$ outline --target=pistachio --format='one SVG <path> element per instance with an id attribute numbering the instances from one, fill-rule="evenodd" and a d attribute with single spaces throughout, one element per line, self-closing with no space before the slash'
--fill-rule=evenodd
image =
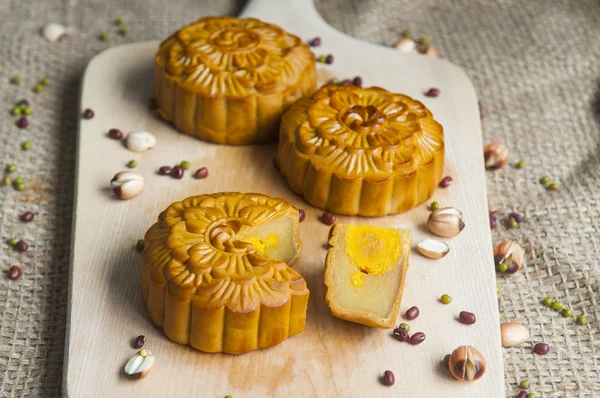
<path id="1" fill-rule="evenodd" d="M 145 181 L 144 177 L 137 173 L 130 171 L 124 171 L 116 174 L 111 181 L 115 195 L 121 199 L 126 200 L 131 199 L 140 194 L 143 190 L 145 185 Z"/>
<path id="2" fill-rule="evenodd" d="M 67 36 L 72 33 L 72 29 L 57 23 L 49 23 L 42 28 L 42 34 L 48 41 L 53 42 L 59 41 Z"/>
<path id="3" fill-rule="evenodd" d="M 449 238 L 457 235 L 464 229 L 465 225 L 462 219 L 462 213 L 454 207 L 445 207 L 435 211 L 430 214 L 427 224 L 429 231 L 436 235 Z"/>
<path id="4" fill-rule="evenodd" d="M 144 131 L 139 131 L 128 134 L 126 141 L 127 148 L 133 151 L 138 152 L 143 152 L 154 147 L 156 144 L 156 138 L 151 133 Z"/>
<path id="5" fill-rule="evenodd" d="M 436 47 L 432 45 L 428 44 L 426 45 L 420 45 L 417 49 L 420 54 L 424 54 L 425 55 L 434 57 L 438 57 L 438 51 Z"/>
<path id="6" fill-rule="evenodd" d="M 126 375 L 131 379 L 142 379 L 149 373 L 152 368 L 154 364 L 154 355 L 149 351 L 145 349 L 142 349 L 129 359 L 124 368 Z"/>
<path id="7" fill-rule="evenodd" d="M 417 248 L 420 253 L 424 256 L 433 259 L 440 259 L 444 257 L 450 250 L 449 246 L 445 243 L 437 240 L 431 239 L 425 239 L 418 243 Z"/>
<path id="8" fill-rule="evenodd" d="M 501 325 L 501 339 L 503 347 L 513 347 L 521 344 L 530 339 L 530 332 L 527 326 L 521 323 L 517 322 L 509 322 Z"/>
<path id="9" fill-rule="evenodd" d="M 505 166 L 508 160 L 508 148 L 504 143 L 497 141 L 491 143 L 484 147 L 484 155 L 485 165 L 486 169 L 494 170 L 499 169 Z"/>
<path id="10" fill-rule="evenodd" d="M 416 47 L 416 43 L 413 39 L 408 37 L 405 37 L 401 39 L 394 45 L 394 47 L 402 52 L 407 53 L 413 52 L 414 51 Z"/>
<path id="11" fill-rule="evenodd" d="M 486 361 L 482 354 L 475 348 L 471 346 L 459 346 L 452 354 L 449 360 L 449 368 L 451 373 L 457 380 L 466 381 L 472 381 L 480 379 L 486 371 Z"/>
<path id="12" fill-rule="evenodd" d="M 504 240 L 494 247 L 494 259 L 496 267 L 498 270 L 504 269 L 503 273 L 513 274 L 520 270 L 524 264 L 524 251 L 521 246 L 514 242 L 509 240 Z"/>

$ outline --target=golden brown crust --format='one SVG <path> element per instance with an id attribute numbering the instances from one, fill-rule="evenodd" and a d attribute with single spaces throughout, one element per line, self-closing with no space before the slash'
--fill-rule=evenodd
<path id="1" fill-rule="evenodd" d="M 404 243 L 402 259 L 400 263 L 396 265 L 396 272 L 400 272 L 400 279 L 399 287 L 392 308 L 387 317 L 383 318 L 371 313 L 361 310 L 345 308 L 337 303 L 333 287 L 335 282 L 334 269 L 336 266 L 336 258 L 339 248 L 337 247 L 339 235 L 343 234 L 347 225 L 336 224 L 330 229 L 328 242 L 329 248 L 327 253 L 325 262 L 324 283 L 326 287 L 326 291 L 325 300 L 329 307 L 333 315 L 339 318 L 373 327 L 382 328 L 392 328 L 396 321 L 402 297 L 407 272 L 409 265 L 409 253 L 411 246 L 412 236 L 409 232 L 404 234 Z"/>
<path id="2" fill-rule="evenodd" d="M 224 352 L 236 354 L 276 344 L 303 330 L 309 292 L 303 277 L 283 262 L 268 257 L 237 237 L 259 226 L 287 216 L 293 221 L 295 245 L 299 253 L 300 247 L 298 228 L 298 210 L 285 201 L 258 194 L 221 193 L 191 197 L 171 205 L 159 216 L 159 220 L 146 233 L 143 257 L 142 294 L 154 322 L 164 329 L 169 339 L 208 352 Z"/>
<path id="3" fill-rule="evenodd" d="M 314 54 L 297 36 L 289 34 L 279 27 L 253 18 L 239 19 L 232 17 L 205 17 L 183 28 L 162 43 L 156 55 L 155 96 L 162 116 L 183 132 L 213 142 L 231 144 L 248 144 L 276 140 L 280 115 L 298 98 L 312 94 L 316 87 L 316 71 Z"/>
<path id="4" fill-rule="evenodd" d="M 282 119 L 277 161 L 292 190 L 301 195 L 312 205 L 340 214 L 370 216 L 381 216 L 405 211 L 430 198 L 442 174 L 444 159 L 443 127 L 434 120 L 430 111 L 421 103 L 405 95 L 391 93 L 379 87 L 361 88 L 350 86 L 325 85 L 311 97 L 300 100 L 285 113 Z"/>

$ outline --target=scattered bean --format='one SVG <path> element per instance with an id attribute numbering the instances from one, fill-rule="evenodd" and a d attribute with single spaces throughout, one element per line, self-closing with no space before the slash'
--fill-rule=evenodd
<path id="1" fill-rule="evenodd" d="M 527 398 L 527 394 L 528 395 L 526 391 L 522 391 L 518 394 L 517 394 L 516 398 Z"/>
<path id="2" fill-rule="evenodd" d="M 299 222 L 302 222 L 305 218 L 305 211 L 303 209 L 299 209 Z"/>
<path id="3" fill-rule="evenodd" d="M 395 377 L 392 371 L 388 370 L 386 370 L 383 375 L 383 384 L 386 386 L 392 386 L 395 382 Z"/>
<path id="4" fill-rule="evenodd" d="M 577 317 L 577 323 L 580 325 L 586 325 L 587 323 L 587 317 L 585 315 L 581 315 Z"/>
<path id="5" fill-rule="evenodd" d="M 424 341 L 426 337 L 424 333 L 422 332 L 417 332 L 411 336 L 409 341 L 412 345 L 416 345 L 420 344 Z"/>
<path id="6" fill-rule="evenodd" d="M 317 47 L 321 45 L 321 39 L 318 37 L 316 37 L 312 39 L 308 42 L 308 45 L 311 47 Z"/>
<path id="7" fill-rule="evenodd" d="M 555 301 L 555 299 L 549 296 L 548 296 L 544 298 L 543 303 L 545 305 L 549 307 L 553 306 L 552 305 Z"/>
<path id="8" fill-rule="evenodd" d="M 119 17 L 115 20 L 115 24 L 118 26 L 121 26 L 125 24 L 125 23 L 124 19 Z"/>
<path id="9" fill-rule="evenodd" d="M 431 203 L 430 208 L 433 211 L 437 210 L 441 207 L 440 206 L 439 202 L 435 201 Z"/>
<path id="10" fill-rule="evenodd" d="M 332 64 L 334 62 L 334 58 L 332 54 L 328 54 L 325 59 L 325 63 L 328 64 Z"/>
<path id="11" fill-rule="evenodd" d="M 168 175 L 171 173 L 172 169 L 172 167 L 170 166 L 163 166 L 159 168 L 158 173 L 160 175 Z"/>
<path id="12" fill-rule="evenodd" d="M 20 279 L 22 275 L 22 271 L 20 267 L 18 266 L 12 266 L 9 271 L 9 275 L 8 276 L 10 280 L 16 280 Z"/>
<path id="13" fill-rule="evenodd" d="M 175 165 L 171 170 L 171 174 L 170 172 L 171 177 L 178 179 L 180 179 L 183 177 L 184 173 L 184 171 L 182 167 L 178 165 Z"/>
<path id="14" fill-rule="evenodd" d="M 142 252 L 143 251 L 145 247 L 145 243 L 144 239 L 141 239 L 136 242 L 136 249 L 138 252 Z"/>
<path id="15" fill-rule="evenodd" d="M 402 37 L 406 38 L 410 38 L 412 37 L 412 33 L 410 29 L 407 29 L 403 30 L 401 34 L 402 36 Z"/>
<path id="16" fill-rule="evenodd" d="M 476 323 L 476 318 L 475 314 L 465 311 L 461 311 L 459 314 L 459 321 L 464 324 L 469 325 Z"/>
<path id="17" fill-rule="evenodd" d="M 452 177 L 448 176 L 447 176 L 443 178 L 439 184 L 439 186 L 443 188 L 447 188 L 452 182 Z"/>
<path id="18" fill-rule="evenodd" d="M 140 335 L 135 339 L 134 348 L 137 349 L 141 349 L 144 345 L 146 341 L 146 337 L 144 335 Z"/>
<path id="19" fill-rule="evenodd" d="M 552 308 L 557 311 L 559 311 L 563 309 L 564 305 L 563 303 L 559 301 L 554 301 L 556 302 L 552 303 Z"/>
<path id="20" fill-rule="evenodd" d="M 414 306 L 412 307 L 410 307 L 406 312 L 405 317 L 409 320 L 413 320 L 417 318 L 420 314 L 418 307 Z"/>
<path id="21" fill-rule="evenodd" d="M 321 219 L 321 220 L 324 224 L 329 225 L 333 225 L 336 221 L 336 217 L 333 213 L 326 211 L 322 214 Z"/>
<path id="22" fill-rule="evenodd" d="M 520 382 L 519 387 L 524 390 L 530 387 L 530 381 L 527 379 L 525 379 Z"/>
<path id="23" fill-rule="evenodd" d="M 530 394 L 527 394 L 527 398 L 537 398 L 536 394 L 532 393 L 528 393 Z"/>
<path id="24" fill-rule="evenodd" d="M 509 221 L 509 227 L 512 229 L 518 228 L 519 224 L 516 220 L 511 218 Z"/>
<path id="25" fill-rule="evenodd" d="M 508 216 L 512 219 L 519 223 L 519 224 L 523 222 L 524 220 L 523 216 L 517 213 L 512 213 Z"/>
<path id="26" fill-rule="evenodd" d="M 109 130 L 108 135 L 109 138 L 117 140 L 121 140 L 123 137 L 123 133 L 121 130 L 114 128 Z"/>
<path id="27" fill-rule="evenodd" d="M 573 313 L 571 309 L 567 308 L 563 308 L 561 312 L 561 315 L 564 317 L 569 318 L 567 317 L 572 317 Z"/>
<path id="28" fill-rule="evenodd" d="M 424 37 L 421 38 L 417 40 L 419 41 L 417 41 L 419 44 L 425 46 L 423 45 L 428 45 L 430 42 L 428 38 Z"/>
<path id="29" fill-rule="evenodd" d="M 11 185 L 12 181 L 8 176 L 4 176 L 2 179 L 2 184 L 6 186 L 7 186 Z"/>
<path id="30" fill-rule="evenodd" d="M 44 91 L 45 86 L 41 84 L 37 84 L 34 88 L 33 92 L 34 91 L 36 93 L 40 93 Z"/>
<path id="31" fill-rule="evenodd" d="M 86 119 L 91 119 L 95 116 L 94 111 L 89 108 L 88 108 L 86 109 L 85 109 L 82 115 L 83 118 Z"/>
<path id="32" fill-rule="evenodd" d="M 203 167 L 199 169 L 194 173 L 194 178 L 199 179 L 203 179 L 207 177 L 208 175 L 208 169 L 205 167 Z"/>
<path id="33" fill-rule="evenodd" d="M 15 246 L 17 250 L 21 252 L 25 252 L 28 250 L 29 246 L 25 241 L 21 240 L 19 240 L 16 244 Z"/>
<path id="34" fill-rule="evenodd" d="M 539 355 L 544 355 L 548 354 L 550 350 L 550 346 L 548 344 L 544 343 L 537 343 L 534 347 L 534 352 Z"/>
<path id="35" fill-rule="evenodd" d="M 349 79 L 343 79 L 340 83 L 341 86 L 351 86 L 353 85 L 351 80 Z"/>
<path id="36" fill-rule="evenodd" d="M 131 160 L 127 163 L 127 167 L 130 168 L 136 168 L 138 166 L 138 162 L 135 160 Z"/>
<path id="37" fill-rule="evenodd" d="M 30 211 L 27 211 L 21 215 L 21 220 L 24 222 L 29 222 L 33 221 L 34 217 L 34 213 Z"/>
<path id="38" fill-rule="evenodd" d="M 408 332 L 407 331 L 400 328 L 396 328 L 393 332 L 393 336 L 398 340 L 404 342 L 409 341 L 410 337 Z"/>
<path id="39" fill-rule="evenodd" d="M 352 84 L 357 87 L 362 87 L 363 81 L 361 77 L 360 76 L 356 76 L 352 81 Z"/>
<path id="40" fill-rule="evenodd" d="M 106 32 L 104 32 L 99 35 L 99 39 L 102 41 L 106 41 L 109 40 L 110 36 L 110 34 Z"/>
<path id="41" fill-rule="evenodd" d="M 10 239 L 9 242 L 11 245 L 11 246 L 15 247 L 19 241 L 18 239 L 13 237 L 13 238 Z"/>
<path id="42" fill-rule="evenodd" d="M 21 79 L 20 76 L 14 76 L 10 79 L 10 83 L 16 85 L 20 84 L 21 83 Z"/>
<path id="43" fill-rule="evenodd" d="M 24 141 L 21 145 L 22 149 L 26 151 L 30 149 L 31 149 L 31 145 L 32 145 L 30 141 L 28 140 L 26 141 Z"/>
<path id="44" fill-rule="evenodd" d="M 451 356 L 451 354 L 446 354 L 443 360 L 443 361 L 446 366 L 448 366 Z"/>
<path id="45" fill-rule="evenodd" d="M 27 128 L 29 124 L 27 117 L 23 116 L 19 118 L 16 123 L 17 127 L 22 128 L 20 129 Z"/>
<path id="46" fill-rule="evenodd" d="M 548 189 L 553 191 L 557 191 L 560 190 L 560 185 L 557 183 L 552 183 L 548 185 Z"/>
<path id="47" fill-rule="evenodd" d="M 129 32 L 129 29 L 127 27 L 123 26 L 118 30 L 118 34 L 122 36 L 126 36 Z"/>
<path id="48" fill-rule="evenodd" d="M 515 164 L 515 168 L 519 169 L 523 169 L 525 166 L 525 162 L 522 160 L 519 161 L 519 162 Z"/>
<path id="49" fill-rule="evenodd" d="M 187 170 L 191 167 L 191 163 L 188 161 L 185 160 L 180 162 L 180 166 L 183 170 Z"/>
<path id="50" fill-rule="evenodd" d="M 547 176 L 545 176 L 540 179 L 540 183 L 543 185 L 547 185 L 551 183 L 552 181 L 551 177 Z"/>
<path id="51" fill-rule="evenodd" d="M 430 97 L 434 98 L 439 96 L 440 94 L 440 90 L 436 88 L 431 88 L 424 94 L 428 97 Z"/>
<path id="52" fill-rule="evenodd" d="M 9 164 L 11 165 L 7 165 L 6 170 L 7 173 L 11 173 L 16 171 L 17 169 L 17 165 L 15 164 Z"/>
<path id="53" fill-rule="evenodd" d="M 406 323 L 401 323 L 399 326 L 399 328 L 405 330 L 407 332 L 411 331 L 410 330 L 410 325 Z"/>
<path id="54" fill-rule="evenodd" d="M 443 304 L 449 304 L 453 301 L 452 300 L 451 296 L 447 295 L 448 294 L 443 294 L 440 299 Z"/>

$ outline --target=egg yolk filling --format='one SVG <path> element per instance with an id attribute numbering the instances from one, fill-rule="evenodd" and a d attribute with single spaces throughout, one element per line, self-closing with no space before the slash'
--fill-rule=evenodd
<path id="1" fill-rule="evenodd" d="M 364 285 L 364 275 L 380 275 L 394 268 L 402 254 L 401 239 L 399 232 L 395 230 L 365 225 L 352 225 L 347 228 L 345 239 L 345 249 L 348 256 L 357 268 L 355 272 L 351 275 L 351 281 L 354 287 L 360 287 Z"/>

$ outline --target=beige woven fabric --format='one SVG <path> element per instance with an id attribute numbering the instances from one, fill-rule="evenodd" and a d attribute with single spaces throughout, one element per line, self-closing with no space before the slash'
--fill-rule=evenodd
<path id="1" fill-rule="evenodd" d="M 509 230 L 503 222 L 494 231 L 494 240 L 513 239 L 524 245 L 529 265 L 517 275 L 501 279 L 504 319 L 522 321 L 532 327 L 532 342 L 546 341 L 553 347 L 549 356 L 533 356 L 530 343 L 505 351 L 507 396 L 516 396 L 518 381 L 528 377 L 538 397 L 600 397 L 600 170 L 598 150 L 600 133 L 600 1 L 592 0 L 397 1 L 325 0 L 316 3 L 324 18 L 340 30 L 369 41 L 391 45 L 407 27 L 418 36 L 428 36 L 444 57 L 465 68 L 476 86 L 485 110 L 484 129 L 485 141 L 500 140 L 509 145 L 513 163 L 523 158 L 528 166 L 522 171 L 510 167 L 488 174 L 489 207 L 505 212 L 517 211 L 527 218 L 519 229 Z M 27 187 L 24 193 L 0 186 L 0 263 L 4 270 L 0 280 L 0 396 L 56 396 L 60 394 L 66 313 L 78 88 L 81 73 L 90 57 L 111 45 L 162 38 L 178 27 L 206 14 L 236 14 L 244 4 L 240 1 L 160 0 L 105 1 L 47 0 L 37 2 L 0 0 L 0 101 L 5 116 L 0 117 L 0 167 L 16 162 Z M 555 296 L 579 314 L 586 313 L 590 323 L 583 327 L 540 304 L 545 295 Z M 77 32 L 61 43 L 50 44 L 40 37 L 39 28 L 49 21 L 72 25 Z M 20 97 L 29 99 L 35 112 L 28 129 L 19 130 L 7 112 Z M 561 192 L 547 192 L 537 181 L 546 173 L 562 184 Z M 7 242 L 14 235 L 31 243 L 28 253 L 16 253 Z M 130 32 L 126 38 L 118 36 L 112 22 L 117 16 L 126 19 Z M 31 88 L 45 75 L 53 81 L 42 94 L 33 95 Z M 23 278 L 17 282 L 8 280 L 5 271 L 13 265 L 22 266 Z M 37 213 L 35 222 L 22 224 L 17 217 L 26 210 Z M 26 138 L 34 143 L 30 152 L 21 151 L 19 145 Z M 12 75 L 21 75 L 23 82 L 17 87 L 7 82 Z M 96 39 L 104 30 L 112 33 L 108 43 Z"/>

